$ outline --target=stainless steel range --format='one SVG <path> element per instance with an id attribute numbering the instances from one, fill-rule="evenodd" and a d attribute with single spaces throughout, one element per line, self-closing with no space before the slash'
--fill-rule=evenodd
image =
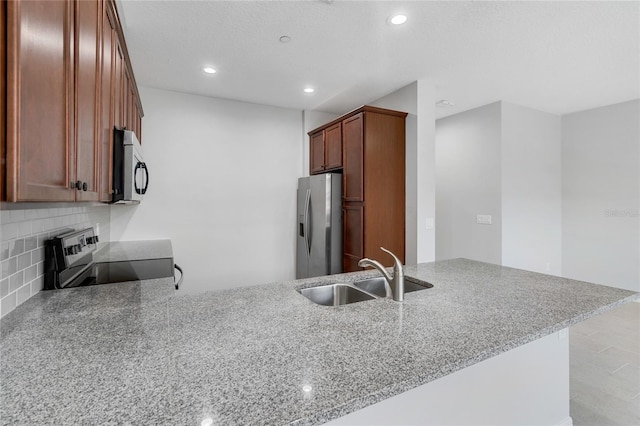
<path id="1" fill-rule="evenodd" d="M 174 277 L 174 268 L 180 272 L 180 280 L 174 285 L 177 290 L 182 281 L 182 271 L 179 266 L 174 264 L 173 258 L 165 258 L 94 263 L 93 255 L 96 250 L 99 239 L 95 234 L 93 228 L 87 228 L 79 231 L 68 230 L 47 241 L 45 245 L 45 278 L 44 289 L 49 290 L 94 285 L 161 278 Z"/>

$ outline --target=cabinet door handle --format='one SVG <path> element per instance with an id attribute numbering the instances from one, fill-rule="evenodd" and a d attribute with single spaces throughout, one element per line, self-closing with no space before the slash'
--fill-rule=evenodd
<path id="1" fill-rule="evenodd" d="M 82 190 L 82 186 L 83 182 L 79 180 L 76 183 L 76 188 L 78 191 Z"/>
<path id="2" fill-rule="evenodd" d="M 87 191 L 88 190 L 88 186 L 86 182 L 83 182 L 82 186 L 82 190 L 85 191 Z"/>

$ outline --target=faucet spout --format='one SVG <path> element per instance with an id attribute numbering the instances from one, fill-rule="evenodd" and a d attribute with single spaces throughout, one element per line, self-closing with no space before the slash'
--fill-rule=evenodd
<path id="1" fill-rule="evenodd" d="M 389 274 L 383 265 L 376 261 L 368 258 L 363 258 L 358 262 L 358 266 L 363 267 L 371 266 L 380 271 L 385 279 L 385 283 L 386 297 L 391 297 L 395 301 L 403 302 L 404 298 L 404 274 L 401 261 L 390 251 L 382 247 L 380 249 L 391 255 L 394 260 L 393 277 Z"/>
<path id="2" fill-rule="evenodd" d="M 391 276 L 387 271 L 383 265 L 376 261 L 368 258 L 363 258 L 358 262 L 358 266 L 363 267 L 373 267 L 381 273 L 385 279 L 385 297 L 389 298 L 393 298 L 393 293 L 390 284 L 393 278 Z"/>

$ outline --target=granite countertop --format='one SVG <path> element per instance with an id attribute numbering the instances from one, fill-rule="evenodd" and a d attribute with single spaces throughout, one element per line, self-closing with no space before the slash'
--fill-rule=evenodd
<path id="1" fill-rule="evenodd" d="M 638 297 L 629 291 L 461 259 L 405 267 L 407 279 L 433 283 L 431 289 L 406 294 L 404 303 L 381 299 L 337 307 L 316 306 L 295 290 L 324 283 L 345 282 L 378 274 L 370 271 L 188 295 L 172 291 L 171 282 L 158 280 L 39 293 L 1 320 L 0 418 L 3 423 L 162 424 L 200 424 L 207 418 L 220 425 L 274 424 L 318 424 L 346 414 L 564 328 Z"/>

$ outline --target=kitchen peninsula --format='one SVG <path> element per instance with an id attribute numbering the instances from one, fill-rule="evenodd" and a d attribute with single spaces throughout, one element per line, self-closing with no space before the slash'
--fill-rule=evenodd
<path id="1" fill-rule="evenodd" d="M 39 293 L 1 320 L 0 417 L 3 423 L 164 424 L 319 424 L 367 409 L 464 371 L 485 360 L 491 361 L 533 342 L 559 335 L 569 326 L 637 298 L 638 293 L 462 259 L 407 266 L 404 273 L 409 280 L 432 282 L 433 288 L 406 294 L 402 304 L 383 298 L 333 308 L 315 305 L 297 292 L 300 288 L 377 276 L 375 270 L 189 295 L 174 292 L 171 278 Z M 458 411 L 467 404 L 457 400 Z"/>

